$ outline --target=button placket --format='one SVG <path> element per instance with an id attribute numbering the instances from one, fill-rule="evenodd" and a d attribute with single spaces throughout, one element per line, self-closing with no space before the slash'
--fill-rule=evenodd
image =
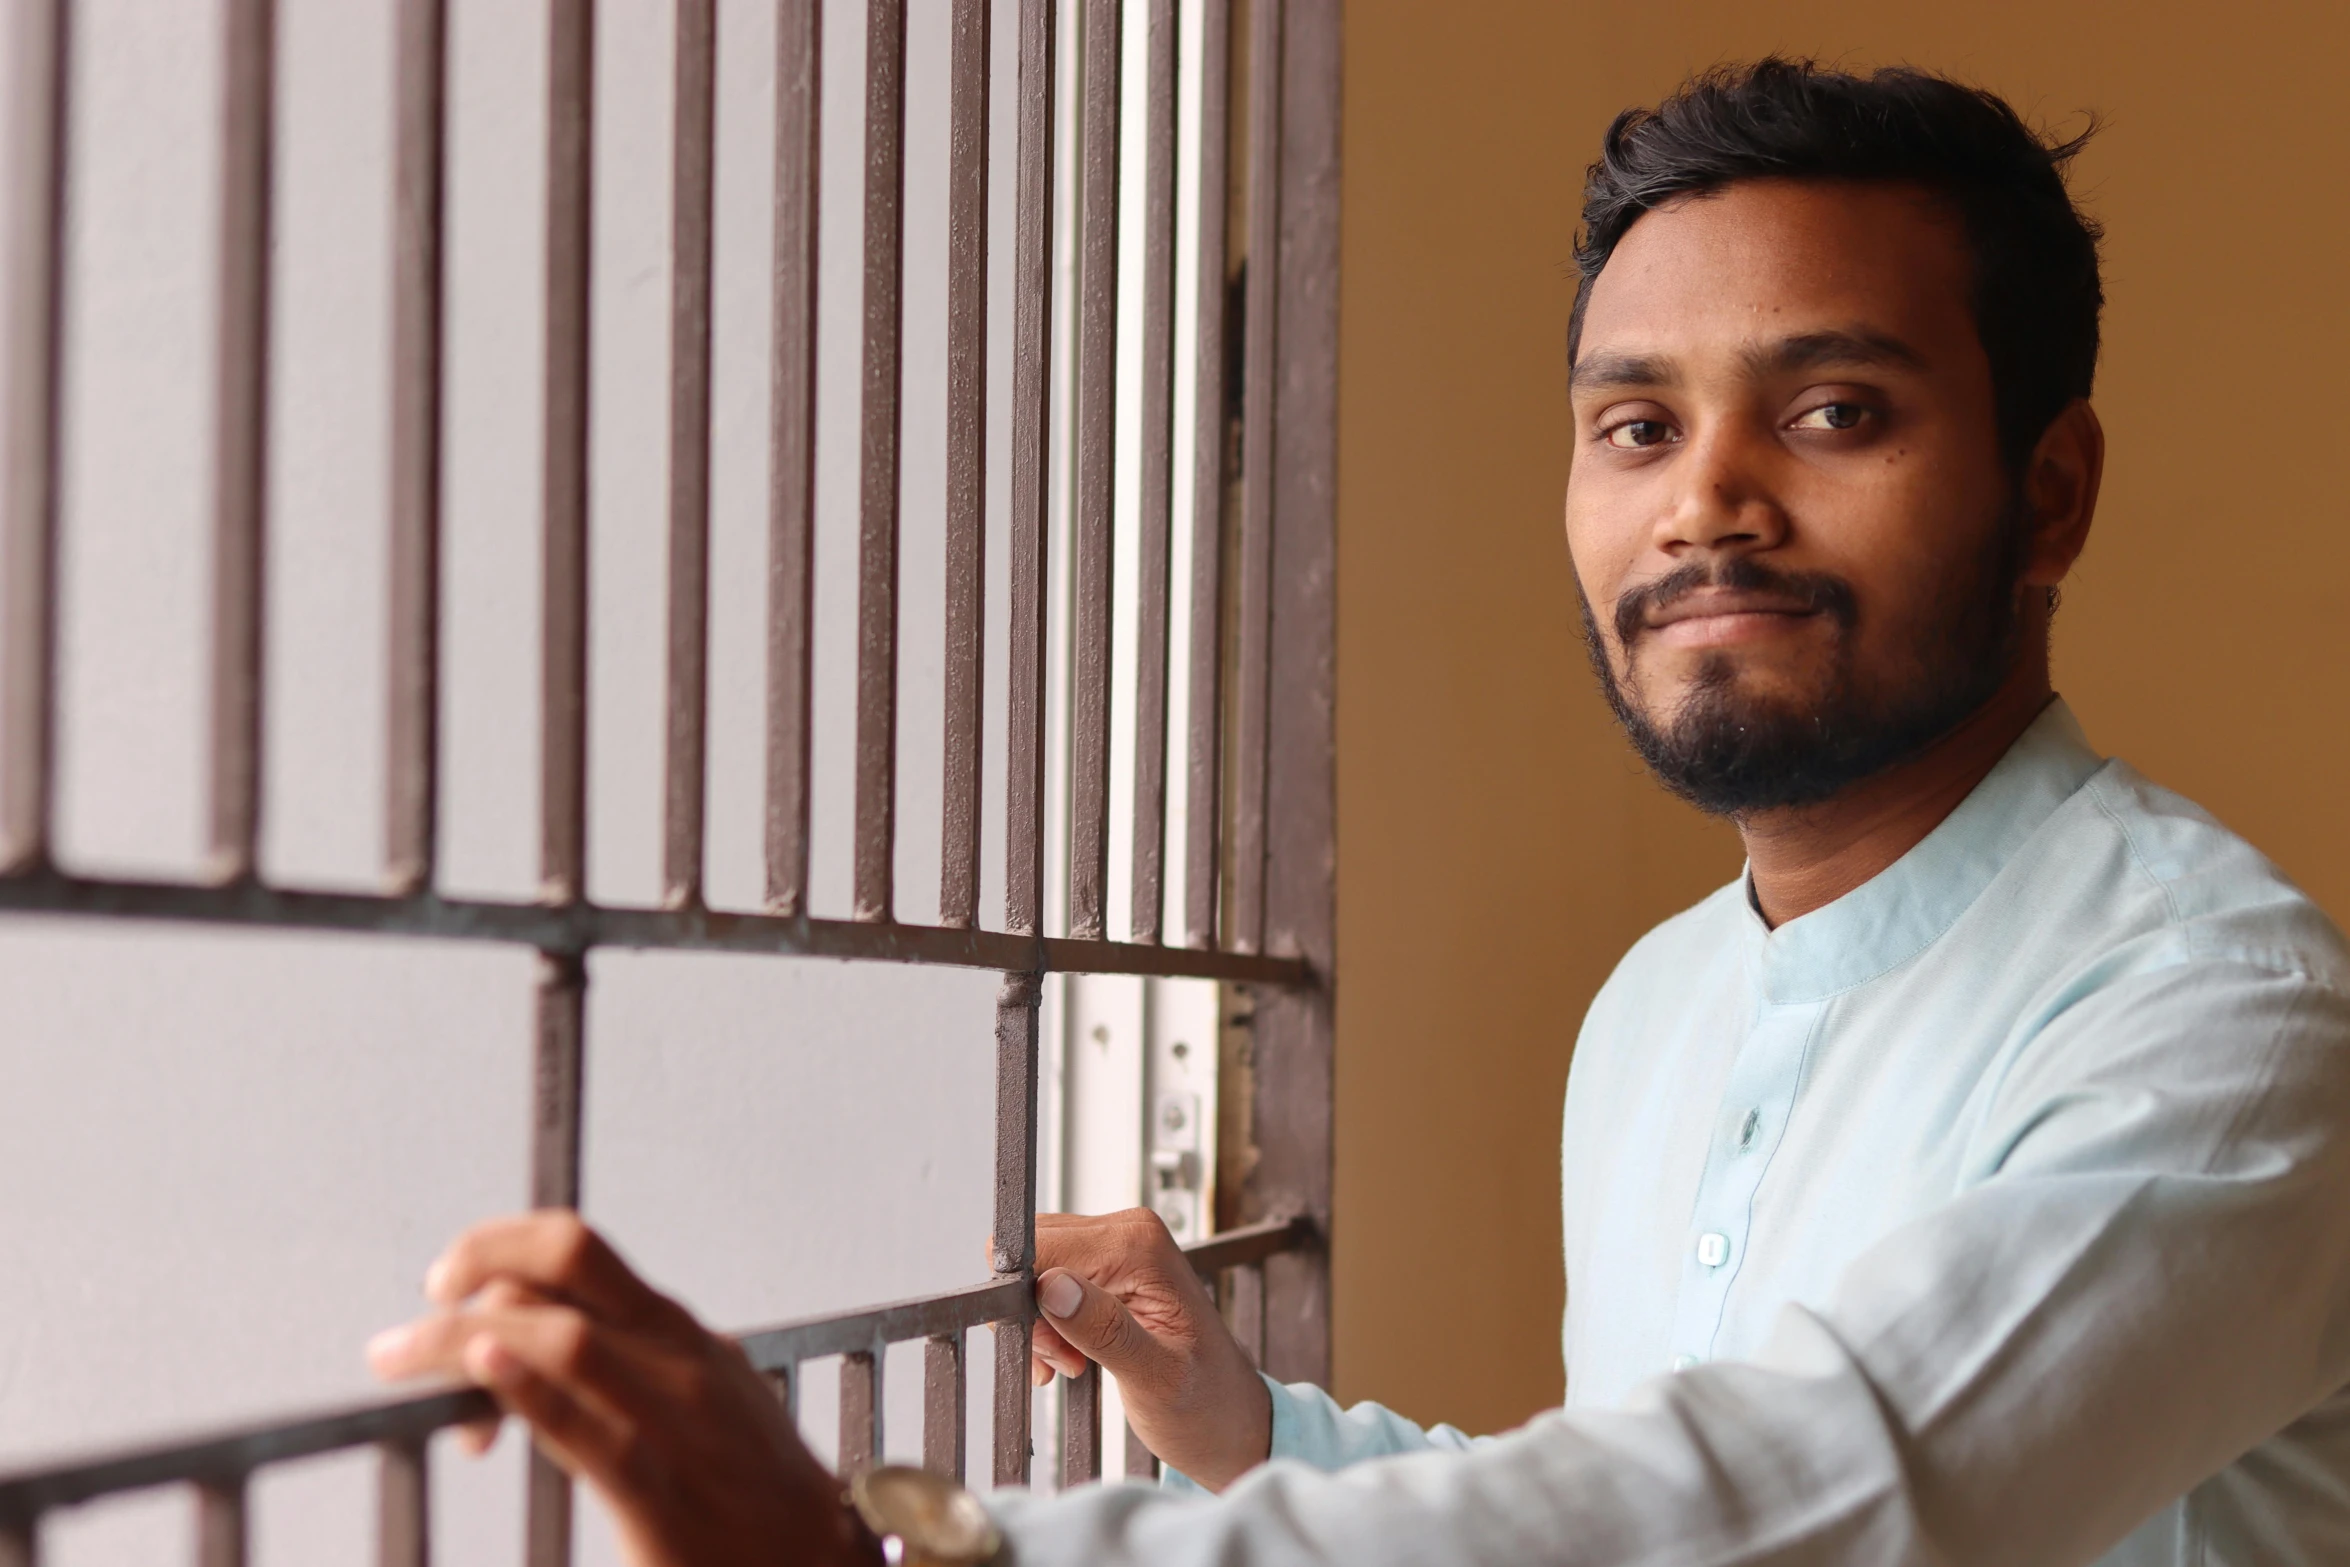
<path id="1" fill-rule="evenodd" d="M 1682 1279 L 1672 1344 L 1674 1371 L 1698 1364 L 1711 1354 L 1731 1287 L 1748 1244 L 1754 1196 L 1789 1119 L 1808 1047 L 1826 1003 L 1765 1005 L 1733 1062 L 1686 1236 Z"/>

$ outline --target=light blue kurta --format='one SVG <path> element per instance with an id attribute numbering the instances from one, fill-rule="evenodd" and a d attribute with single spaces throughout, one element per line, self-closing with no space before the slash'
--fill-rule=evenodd
<path id="1" fill-rule="evenodd" d="M 1216 1499 L 1110 1486 L 1054 1500 L 995 1497 L 1019 1563 L 1182 1566 L 1274 1562 L 1566 1564 L 2281 1564 L 2350 1563 L 2350 1273 L 2350 956 L 2333 924 L 2258 854 L 2193 805 L 2092 752 L 2061 702 L 2045 713 L 1960 808 L 1896 865 L 1841 900 L 1772 931 L 1754 913 L 1741 880 L 1648 934 L 1623 961 L 1588 1013 L 1570 1075 L 1563 1134 L 1567 1404 L 1507 1436 L 1475 1441 L 1299 1385 L 1275 1390 L 1275 1460 Z M 1430 1248 L 1430 1262 L 1477 1289 L 1477 1259 Z"/>

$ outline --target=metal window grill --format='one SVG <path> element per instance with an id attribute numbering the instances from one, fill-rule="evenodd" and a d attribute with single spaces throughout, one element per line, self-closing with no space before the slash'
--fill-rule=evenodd
<path id="1" fill-rule="evenodd" d="M 207 879 L 199 883 L 92 879 L 53 860 L 63 267 L 72 0 L 18 0 L 0 366 L 0 911 L 299 928 L 519 943 L 538 952 L 531 1202 L 573 1205 L 579 1174 L 585 953 L 599 946 L 829 956 L 998 969 L 994 1278 L 965 1290 L 756 1331 L 741 1338 L 790 1402 L 804 1363 L 840 1357 L 840 1458 L 854 1472 L 878 1460 L 889 1344 L 924 1341 L 924 1461 L 964 1470 L 965 1332 L 995 1325 L 994 1479 L 1023 1483 L 1031 1466 L 1026 1331 L 1031 1318 L 1041 977 L 1051 972 L 1198 977 L 1243 991 L 1251 1041 L 1248 1176 L 1226 1196 L 1227 1232 L 1189 1249 L 1270 1370 L 1326 1374 L 1333 834 L 1333 523 L 1339 9 L 1336 0 L 1202 0 L 1184 23 L 1203 29 L 1192 581 L 1170 582 L 1176 279 L 1176 0 L 1134 0 L 1148 31 L 1137 688 L 1112 693 L 1112 586 L 1121 0 L 1080 0 L 1071 704 L 1066 934 L 1045 931 L 1047 513 L 1050 451 L 1057 0 L 1005 0 L 1017 9 L 1005 929 L 980 929 L 989 0 L 951 0 L 945 777 L 940 917 L 935 927 L 893 917 L 905 0 L 869 0 L 866 105 L 853 919 L 812 918 L 808 910 L 820 4 L 778 0 L 764 913 L 707 908 L 703 899 L 715 0 L 677 0 L 663 905 L 629 909 L 586 900 L 584 870 L 592 0 L 550 6 L 539 900 L 526 904 L 446 898 L 436 891 L 446 0 L 399 0 L 397 21 L 391 465 L 389 789 L 377 896 L 275 887 L 260 879 L 262 591 L 268 430 L 275 0 L 226 0 Z M 44 1513 L 133 1488 L 186 1484 L 198 1495 L 196 1557 L 208 1567 L 246 1560 L 245 1486 L 256 1468 L 337 1448 L 380 1451 L 379 1561 L 424 1563 L 429 1535 L 424 1445 L 487 1397 L 459 1390 L 0 1477 L 0 1567 L 32 1567 Z M 1162 933 L 1170 616 L 1191 617 L 1180 940 Z M 1136 717 L 1131 941 L 1105 939 L 1113 700 L 1132 700 Z M 534 1458 L 526 1559 L 550 1567 L 570 1553 L 564 1477 Z M 1101 1466 L 1099 1374 L 1066 1385 L 1061 1476 L 1080 1480 Z"/>

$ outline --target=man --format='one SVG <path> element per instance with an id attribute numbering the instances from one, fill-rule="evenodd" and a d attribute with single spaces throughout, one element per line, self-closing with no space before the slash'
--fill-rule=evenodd
<path id="1" fill-rule="evenodd" d="M 2252 850 L 2194 807 L 2091 751 L 2050 684 L 2048 637 L 2059 585 L 2087 540 L 2104 451 L 2090 396 L 2101 302 L 2094 234 L 2061 182 L 2075 143 L 2045 144 L 1996 99 L 1916 72 L 1857 77 L 1775 60 L 1698 79 L 1658 109 L 1620 117 L 1589 180 L 1569 366 L 1576 449 L 1565 519 L 1595 670 L 1633 742 L 1664 783 L 1744 833 L 1747 873 L 1636 945 L 1592 1006 L 1575 1053 L 1564 1125 L 1567 1407 L 1481 1441 L 1258 1378 L 1149 1216 L 1041 1221 L 1039 1365 L 1111 1370 L 1138 1432 L 1187 1482 L 990 1500 L 1017 1563 L 2318 1563 L 2350 1558 L 2350 1094 L 2350 953 L 2326 918 Z M 446 1310 L 378 1351 L 387 1374 L 457 1369 L 490 1386 L 610 1502 L 640 1563 L 869 1562 L 877 1550 L 741 1362 L 571 1220 L 541 1215 L 485 1226 L 457 1242 L 432 1283 Z"/>

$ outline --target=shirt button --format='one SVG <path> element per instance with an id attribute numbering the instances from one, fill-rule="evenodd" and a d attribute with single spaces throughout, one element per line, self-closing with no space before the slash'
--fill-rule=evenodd
<path id="1" fill-rule="evenodd" d="M 1720 1267 L 1726 1260 L 1729 1253 L 1729 1242 L 1726 1236 L 1717 1232 L 1709 1232 L 1699 1237 L 1696 1250 L 1697 1258 L 1701 1265 L 1710 1268 Z"/>
<path id="2" fill-rule="evenodd" d="M 1759 1128 L 1760 1114 L 1759 1109 L 1749 1109 L 1742 1119 L 1738 1130 L 1736 1143 L 1739 1150 L 1744 1151 L 1751 1147 Z"/>
<path id="3" fill-rule="evenodd" d="M 1676 1373 L 1687 1371 L 1700 1364 L 1699 1358 L 1693 1355 L 1685 1354 L 1679 1354 L 1674 1356 L 1670 1364 L 1671 1370 Z"/>

